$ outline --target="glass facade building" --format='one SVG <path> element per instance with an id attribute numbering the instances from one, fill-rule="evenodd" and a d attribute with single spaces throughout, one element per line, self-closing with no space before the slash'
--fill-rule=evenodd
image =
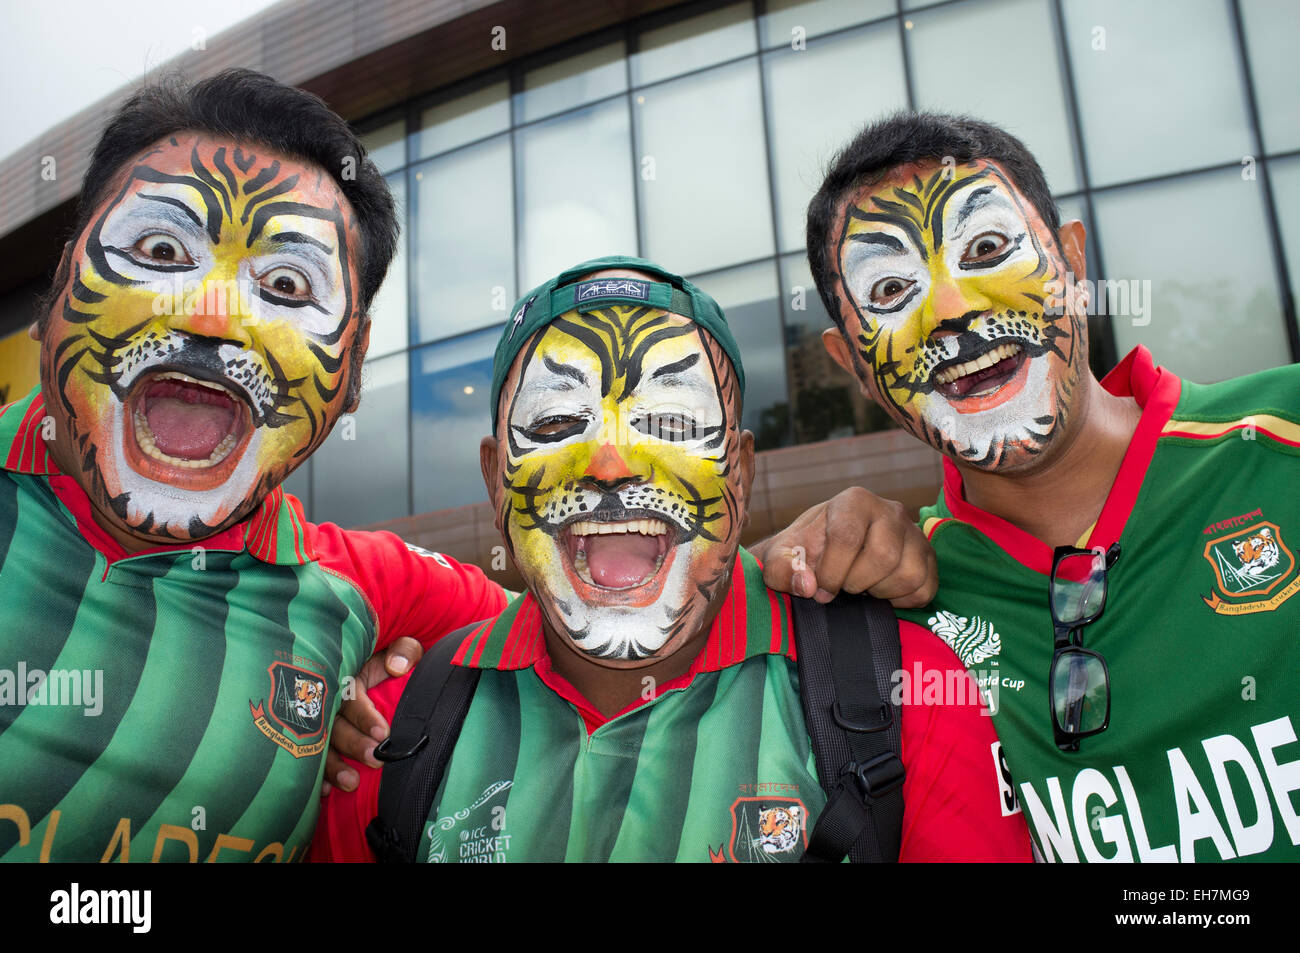
<path id="1" fill-rule="evenodd" d="M 1110 313 L 1092 318 L 1094 366 L 1101 372 L 1136 344 L 1148 345 L 1159 361 L 1192 381 L 1218 380 L 1300 359 L 1293 291 L 1300 279 L 1300 63 L 1288 48 L 1300 31 L 1300 5 L 1286 0 L 1096 0 L 762 0 L 685 5 L 510 63 L 358 123 L 403 212 L 402 250 L 376 302 L 362 407 L 288 483 L 315 520 L 364 525 L 485 500 L 476 447 L 490 426 L 487 401 L 494 344 L 517 296 L 562 269 L 591 256 L 639 254 L 691 278 L 721 301 L 743 350 L 749 382 L 744 421 L 763 450 L 884 429 L 889 422 L 825 356 L 819 336 L 828 323 L 805 260 L 804 210 L 830 157 L 865 121 L 908 107 L 968 113 L 1008 128 L 1039 158 L 1065 220 L 1079 217 L 1087 225 L 1089 273 Z"/>

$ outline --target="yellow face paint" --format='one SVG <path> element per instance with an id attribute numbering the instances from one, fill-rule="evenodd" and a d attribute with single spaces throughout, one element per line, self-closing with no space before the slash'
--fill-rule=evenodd
<path id="1" fill-rule="evenodd" d="M 211 535 L 242 519 L 322 441 L 343 409 L 360 322 L 355 255 L 358 239 L 350 207 L 332 179 L 314 166 L 229 141 L 179 133 L 140 156 L 91 219 L 70 255 L 69 278 L 42 330 L 42 377 L 47 406 L 55 421 L 55 459 L 79 481 L 101 513 L 133 535 L 150 540 L 187 540 Z"/>
<path id="2" fill-rule="evenodd" d="M 960 166 L 918 162 L 895 169 L 886 180 L 862 189 L 847 202 L 833 247 L 843 293 L 845 326 L 859 375 L 879 404 L 908 431 L 961 463 L 988 470 L 1009 469 L 1032 459 L 1064 427 L 1071 400 L 1086 362 L 1086 325 L 1073 307 L 1054 307 L 1069 279 L 1058 243 L 1038 214 L 996 163 L 979 160 Z"/>
<path id="3" fill-rule="evenodd" d="M 614 306 L 587 313 L 569 312 L 539 332 L 517 358 L 502 397 L 501 520 L 517 564 L 552 626 L 594 659 L 631 662 L 668 656 L 700 628 L 711 599 L 726 581 L 738 543 L 742 506 L 738 393 L 729 363 L 714 341 L 686 318 L 649 308 Z"/>

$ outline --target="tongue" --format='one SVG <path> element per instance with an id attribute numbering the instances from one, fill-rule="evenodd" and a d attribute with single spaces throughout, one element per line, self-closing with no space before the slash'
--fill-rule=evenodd
<path id="1" fill-rule="evenodd" d="M 234 408 L 207 403 L 192 403 L 177 397 L 161 397 L 147 401 L 145 415 L 157 449 L 170 456 L 190 460 L 207 459 L 230 431 L 234 423 Z"/>
<path id="2" fill-rule="evenodd" d="M 659 542 L 657 537 L 634 533 L 586 536 L 585 542 L 588 570 L 595 583 L 603 587 L 619 589 L 634 586 L 655 571 L 655 559 L 659 554 Z"/>
<path id="3" fill-rule="evenodd" d="M 1013 355 L 989 367 L 959 378 L 952 384 L 957 396 L 967 396 L 973 391 L 991 389 L 1001 383 L 1014 372 L 1017 366 L 1016 357 Z"/>

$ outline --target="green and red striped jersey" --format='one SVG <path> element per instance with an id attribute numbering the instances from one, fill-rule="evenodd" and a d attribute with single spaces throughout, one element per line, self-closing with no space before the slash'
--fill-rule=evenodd
<path id="1" fill-rule="evenodd" d="M 374 650 L 405 634 L 428 644 L 442 634 L 501 610 L 504 595 L 477 570 L 409 547 L 392 534 L 358 533 L 307 523 L 297 500 L 277 488 L 247 522 L 195 545 L 162 547 L 129 556 L 93 519 L 89 500 L 72 478 L 57 471 L 42 441 L 43 403 L 38 391 L 0 410 L 0 760 L 0 860 L 300 860 L 315 825 L 328 731 L 348 679 Z"/>
<path id="2" fill-rule="evenodd" d="M 611 861 L 775 862 L 798 860 L 824 803 L 802 710 L 788 597 L 765 588 L 758 562 L 741 550 L 726 597 L 703 648 L 684 675 L 649 689 L 623 711 L 607 720 L 550 666 L 537 601 L 528 593 L 465 638 L 453 661 L 483 671 L 425 829 L 421 857 L 432 862 Z M 1029 860 L 1029 841 L 1021 818 L 1001 812 L 994 733 L 973 689 L 964 702 L 904 693 L 901 754 L 905 767 L 902 860 Z M 371 860 L 363 830 L 376 811 L 381 772 L 354 763 L 362 780 L 351 794 L 336 789 L 326 798 L 312 856 L 316 860 Z M 966 681 L 956 657 L 942 642 L 920 627 L 901 623 L 902 666 L 911 674 L 929 673 L 940 683 L 951 672 Z M 405 679 L 370 693 L 390 720 Z"/>
<path id="3" fill-rule="evenodd" d="M 1109 667 L 1111 710 L 1109 728 L 1080 742 L 1079 752 L 1060 752 L 1054 743 L 1046 684 L 1054 645 L 1048 593 L 1053 550 L 1039 540 L 965 501 L 959 470 L 946 460 L 942 497 L 921 516 L 938 556 L 941 590 L 930 608 L 903 613 L 945 638 L 984 685 L 997 689 L 995 721 L 1030 829 L 1041 852 L 1050 861 L 1300 860 L 1300 637 L 1300 573 L 1295 554 L 1300 535 L 1300 366 L 1289 366 L 1210 386 L 1181 381 L 1138 347 L 1101 383 L 1112 394 L 1134 397 L 1144 410 L 1098 521 L 1076 544 L 1082 548 L 1121 546 L 1121 556 L 1110 572 L 1103 616 L 1082 630 L 1082 645 L 1103 655 Z"/>

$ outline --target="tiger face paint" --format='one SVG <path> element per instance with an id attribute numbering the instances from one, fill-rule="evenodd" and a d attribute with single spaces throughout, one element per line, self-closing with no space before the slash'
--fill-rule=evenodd
<path id="1" fill-rule="evenodd" d="M 320 169 L 256 148 L 193 134 L 177 134 L 137 158 L 68 252 L 68 282 L 42 328 L 42 384 L 56 433 L 49 447 L 59 466 L 78 480 L 103 518 L 128 536 L 148 541 L 182 541 L 207 537 L 243 519 L 324 439 L 346 403 L 353 347 L 359 348 L 358 238 L 350 206 L 329 175 Z"/>
<path id="2" fill-rule="evenodd" d="M 981 159 L 958 167 L 927 161 L 906 165 L 848 199 L 832 249 L 841 287 L 842 313 L 856 371 L 868 392 L 904 428 L 957 461 L 978 469 L 1007 471 L 1031 462 L 1065 428 L 1072 399 L 1087 362 L 1086 320 L 1074 302 L 1052 309 L 1069 267 L 1051 230 L 996 163 Z"/>
<path id="3" fill-rule="evenodd" d="M 738 391 L 730 362 L 708 334 L 682 317 L 647 307 L 614 306 L 587 313 L 569 312 L 538 332 L 516 359 L 501 395 L 498 519 L 520 570 L 553 629 L 591 658 L 605 664 L 634 664 L 671 655 L 707 622 L 710 603 L 726 583 L 738 544 L 748 486 L 753 442 L 742 439 Z"/>

